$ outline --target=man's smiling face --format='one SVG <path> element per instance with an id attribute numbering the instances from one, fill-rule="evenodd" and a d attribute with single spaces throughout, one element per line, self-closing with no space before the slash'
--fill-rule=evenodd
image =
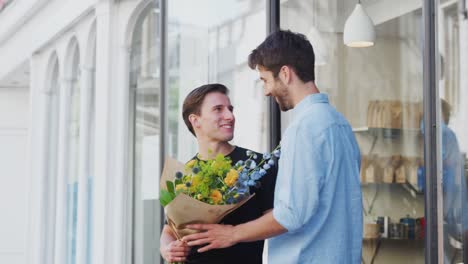
<path id="1" fill-rule="evenodd" d="M 219 92 L 213 92 L 206 95 L 200 109 L 200 115 L 197 116 L 195 124 L 197 137 L 203 137 L 208 139 L 211 141 L 227 142 L 233 139 L 235 123 L 235 117 L 233 113 L 233 107 L 228 96 Z"/>

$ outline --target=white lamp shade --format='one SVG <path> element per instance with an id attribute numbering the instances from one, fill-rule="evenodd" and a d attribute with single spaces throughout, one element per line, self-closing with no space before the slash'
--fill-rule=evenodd
<path id="1" fill-rule="evenodd" d="M 344 28 L 344 32 L 343 36 L 344 44 L 350 47 L 369 47 L 374 45 L 375 39 L 375 32 L 374 25 L 371 19 L 367 14 L 363 8 L 361 4 L 358 3 L 352 13 L 348 18 L 345 24 Z"/>

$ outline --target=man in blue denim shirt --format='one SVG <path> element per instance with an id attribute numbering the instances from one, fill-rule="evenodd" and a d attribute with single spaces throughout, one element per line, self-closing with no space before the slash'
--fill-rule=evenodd
<path id="1" fill-rule="evenodd" d="M 329 104 L 327 95 L 320 93 L 315 85 L 313 48 L 305 36 L 287 31 L 280 31 L 272 34 L 249 55 L 249 67 L 258 69 L 266 96 L 274 96 L 282 111 L 294 110 L 294 119 L 285 132 L 281 145 L 282 151 L 276 185 L 273 210 L 253 221 L 235 226 L 217 225 L 193 225 L 188 227 L 206 231 L 185 237 L 189 245 L 205 245 L 200 251 L 226 247 L 237 243 L 269 238 L 269 264 L 300 263 L 360 263 L 362 244 L 362 197 L 359 178 L 360 152 L 350 126 L 346 119 Z"/>
<path id="2" fill-rule="evenodd" d="M 450 263 L 454 262 L 457 255 L 453 247 L 454 245 L 452 241 L 462 242 L 464 233 L 467 234 L 468 218 L 468 201 L 466 181 L 464 173 L 464 163 L 463 159 L 455 132 L 448 126 L 451 114 L 451 107 L 447 101 L 441 98 L 441 106 L 442 122 L 441 126 L 442 148 L 442 158 L 443 172 L 442 176 L 443 204 L 444 232 L 444 248 L 445 258 L 444 263 Z"/>

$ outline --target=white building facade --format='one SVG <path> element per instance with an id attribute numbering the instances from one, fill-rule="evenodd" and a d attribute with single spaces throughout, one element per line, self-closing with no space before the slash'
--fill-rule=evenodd
<path id="1" fill-rule="evenodd" d="M 181 103 L 189 90 L 209 82 L 222 82 L 230 86 L 232 101 L 240 101 L 235 112 L 255 115 L 251 120 L 239 120 L 235 143 L 260 150 L 266 150 L 266 103 L 254 72 L 247 69 L 245 53 L 265 37 L 265 21 L 261 8 L 251 11 L 249 3 L 227 17 L 243 15 L 244 23 L 236 26 L 238 37 L 231 39 L 230 34 L 234 23 L 213 26 L 218 18 L 201 21 L 179 21 L 180 14 L 176 11 L 165 21 L 171 21 L 163 27 L 162 3 L 158 1 L 68 1 L 20 0 L 8 2 L 0 14 L 1 58 L 0 74 L 5 93 L 5 101 L 14 100 L 17 109 L 15 120 L 23 119 L 22 130 L 8 131 L 23 139 L 20 143 L 8 147 L 23 150 L 15 160 L 28 157 L 27 161 L 11 163 L 16 174 L 21 173 L 22 178 L 12 186 L 11 180 L 5 179 L 13 192 L 20 192 L 21 212 L 6 218 L 12 224 L 4 233 L 22 237 L 13 247 L 6 237 L 0 244 L 0 263 L 159 263 L 159 235 L 161 224 L 161 210 L 157 199 L 161 157 L 168 155 L 181 159 L 188 159 L 196 153 L 195 140 L 185 127 L 181 117 Z M 168 88 L 165 92 L 168 99 L 164 111 L 161 106 L 161 75 L 168 75 L 164 81 Z M 165 3 L 167 9 L 177 10 L 190 2 L 184 1 Z M 167 33 L 167 49 L 163 52 L 161 44 L 161 30 Z M 231 49 L 226 59 L 219 55 L 221 49 Z M 2 131 L 3 140 L 15 143 L 6 133 Z M 167 68 L 162 68 L 161 54 L 165 54 Z M 23 96 L 19 100 L 13 95 L 21 91 Z M 246 29 L 246 21 L 257 26 Z M 240 42 L 246 47 L 231 47 Z M 8 192 L 2 198 L 13 197 Z M 167 122 L 164 133 L 160 128 Z"/>

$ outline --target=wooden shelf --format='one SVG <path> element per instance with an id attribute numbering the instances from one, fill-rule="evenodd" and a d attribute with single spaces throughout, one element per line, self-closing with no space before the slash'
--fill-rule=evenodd
<path id="1" fill-rule="evenodd" d="M 420 136 L 421 134 L 420 129 L 414 128 L 386 128 L 364 127 L 355 127 L 357 128 L 352 128 L 352 131 L 357 134 L 366 134 L 378 137 L 387 138 L 398 138 L 402 136 L 402 135 L 415 136 Z"/>
<path id="2" fill-rule="evenodd" d="M 380 185 L 387 186 L 394 186 L 399 188 L 403 188 L 409 192 L 410 192 L 413 197 L 415 197 L 418 195 L 424 195 L 424 192 L 420 190 L 419 190 L 409 182 L 403 183 L 390 183 L 380 182 L 376 183 L 368 182 L 361 182 L 361 186 L 376 186 Z"/>

